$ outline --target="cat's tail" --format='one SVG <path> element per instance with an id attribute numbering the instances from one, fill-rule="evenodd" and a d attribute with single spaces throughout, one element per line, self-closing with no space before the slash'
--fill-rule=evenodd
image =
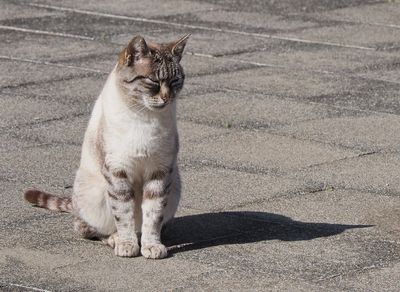
<path id="1" fill-rule="evenodd" d="M 66 212 L 72 213 L 72 206 L 72 201 L 70 197 L 60 197 L 47 193 L 37 190 L 27 190 L 24 194 L 24 198 L 29 202 L 35 206 L 45 208 L 53 211 Z"/>

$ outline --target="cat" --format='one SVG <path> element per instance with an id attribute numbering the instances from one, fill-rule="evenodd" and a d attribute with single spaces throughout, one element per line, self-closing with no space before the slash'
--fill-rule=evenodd
<path id="1" fill-rule="evenodd" d="M 176 99 L 183 86 L 185 77 L 183 69 L 180 63 L 186 43 L 190 35 L 188 34 L 176 41 L 164 44 L 147 42 L 140 36 L 134 37 L 119 55 L 117 64 L 110 74 L 94 106 L 84 138 L 80 165 L 75 178 L 72 197 L 60 197 L 37 190 L 27 190 L 24 195 L 27 201 L 36 206 L 58 211 L 71 212 L 74 216 L 74 230 L 84 238 L 97 238 L 114 248 L 115 255 L 123 257 L 132 257 L 141 254 L 146 258 L 158 259 L 168 256 L 167 248 L 161 243 L 161 229 L 175 214 L 180 199 L 181 185 L 177 161 L 179 142 L 176 121 Z M 140 246 L 138 237 L 141 233 Z"/>

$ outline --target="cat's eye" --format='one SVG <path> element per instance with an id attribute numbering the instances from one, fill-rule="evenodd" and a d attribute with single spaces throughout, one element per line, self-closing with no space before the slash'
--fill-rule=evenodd
<path id="1" fill-rule="evenodd" d="M 142 80 L 142 82 L 143 86 L 148 89 L 155 93 L 159 91 L 160 87 L 160 86 L 159 82 L 147 77 Z"/>
<path id="2" fill-rule="evenodd" d="M 150 84 L 157 84 L 158 86 L 159 82 L 157 82 L 157 81 L 152 79 L 148 77 L 146 77 L 145 80 L 147 82 Z"/>
<path id="3" fill-rule="evenodd" d="M 183 78 L 175 78 L 170 82 L 170 86 L 173 87 L 181 87 L 183 83 Z"/>
<path id="4" fill-rule="evenodd" d="M 138 75 L 139 76 L 136 76 L 130 79 L 125 79 L 124 82 L 129 83 L 133 83 L 133 82 L 144 78 L 146 77 L 142 76 Z"/>
<path id="5" fill-rule="evenodd" d="M 170 83 L 172 84 L 176 83 L 180 81 L 180 78 L 174 78 L 173 81 L 172 79 Z"/>
<path id="6" fill-rule="evenodd" d="M 143 79 L 143 81 L 145 84 L 146 85 L 152 87 L 158 87 L 160 86 L 159 82 L 148 77 L 147 77 Z"/>

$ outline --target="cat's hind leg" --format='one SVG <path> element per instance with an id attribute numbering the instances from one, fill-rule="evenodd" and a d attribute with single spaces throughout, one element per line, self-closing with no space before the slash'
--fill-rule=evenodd
<path id="1" fill-rule="evenodd" d="M 91 226 L 79 217 L 75 217 L 74 220 L 74 229 L 77 234 L 83 238 L 88 239 L 102 239 L 106 237 L 106 236 L 97 231 L 94 227 Z"/>
<path id="2" fill-rule="evenodd" d="M 89 239 L 100 239 L 108 236 L 115 232 L 116 228 L 114 223 L 114 219 L 111 213 L 111 209 L 107 203 L 106 197 L 107 191 L 107 183 L 101 175 L 83 169 L 79 169 L 74 184 L 74 193 L 72 198 L 74 219 L 74 229 L 81 237 Z"/>

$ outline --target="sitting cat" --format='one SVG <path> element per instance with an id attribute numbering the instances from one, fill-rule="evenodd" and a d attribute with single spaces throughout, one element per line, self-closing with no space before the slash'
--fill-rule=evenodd
<path id="1" fill-rule="evenodd" d="M 113 247 L 117 256 L 128 257 L 136 256 L 140 253 L 147 258 L 163 258 L 167 256 L 167 249 L 161 242 L 160 234 L 162 226 L 175 215 L 180 197 L 180 178 L 177 162 L 177 155 L 179 146 L 176 122 L 176 98 L 184 83 L 184 74 L 180 62 L 189 34 L 177 41 L 165 44 L 147 43 L 141 35 L 133 38 L 120 54 L 118 62 L 108 78 L 101 93 L 96 102 L 86 131 L 82 149 L 81 162 L 75 178 L 72 198 L 62 198 L 36 190 L 28 190 L 25 194 L 25 199 L 34 205 L 54 210 L 74 213 L 74 229 L 84 238 L 99 238 Z M 139 246 L 138 233 L 141 233 L 141 246 Z"/>

